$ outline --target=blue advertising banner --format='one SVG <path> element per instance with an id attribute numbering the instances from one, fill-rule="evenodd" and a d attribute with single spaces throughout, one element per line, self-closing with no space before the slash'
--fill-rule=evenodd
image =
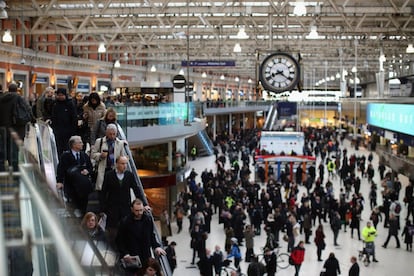
<path id="1" fill-rule="evenodd" d="M 189 64 L 190 67 L 233 67 L 236 65 L 234 60 L 225 60 L 221 61 L 215 60 L 195 60 L 193 61 L 182 61 L 181 64 L 182 67 L 187 67 L 188 65 L 186 64 Z"/>
<path id="2" fill-rule="evenodd" d="M 414 105 L 404 104 L 395 104 L 373 103 L 367 104 L 366 120 L 368 124 L 393 131 L 407 134 L 414 135 Z"/>
<path id="3" fill-rule="evenodd" d="M 297 113 L 297 103 L 295 102 L 280 102 L 277 104 L 277 108 L 279 115 L 279 117 L 287 117 L 298 114 Z"/>

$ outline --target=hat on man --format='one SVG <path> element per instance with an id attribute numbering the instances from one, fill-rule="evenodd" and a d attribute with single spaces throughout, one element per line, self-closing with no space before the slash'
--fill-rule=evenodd
<path id="1" fill-rule="evenodd" d="M 238 243 L 238 242 L 237 238 L 233 237 L 232 236 L 231 241 L 234 243 Z"/>

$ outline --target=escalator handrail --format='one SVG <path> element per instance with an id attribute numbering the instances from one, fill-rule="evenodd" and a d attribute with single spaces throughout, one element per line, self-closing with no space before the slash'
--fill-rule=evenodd
<path id="1" fill-rule="evenodd" d="M 265 130 L 269 130 L 270 128 L 270 126 L 274 111 L 276 107 L 276 103 L 273 103 L 270 107 L 269 111 L 268 111 L 267 115 L 263 129 Z"/>
<path id="2" fill-rule="evenodd" d="M 37 208 L 44 221 L 48 221 L 48 228 L 50 229 L 49 233 L 54 239 L 59 248 L 61 248 L 61 254 L 65 254 L 65 261 L 71 269 L 71 273 L 74 275 L 85 275 L 85 273 L 76 257 L 72 252 L 70 247 L 67 243 L 66 237 L 63 234 L 63 232 L 57 222 L 50 218 L 54 217 L 52 213 L 49 209 L 47 205 L 44 201 L 41 196 L 32 183 L 30 178 L 28 174 L 28 170 L 34 166 L 31 164 L 20 164 L 21 178 L 26 188 L 29 192 L 31 196 L 31 200 L 35 202 Z"/>
<path id="3" fill-rule="evenodd" d="M 137 169 L 131 152 L 128 144 L 126 142 L 124 145 L 125 151 L 129 159 L 128 168 L 132 173 L 133 174 L 135 179 L 138 186 L 139 192 L 144 197 L 140 199 L 143 201 L 144 205 L 148 205 L 148 201 L 145 195 L 142 183 L 138 175 Z M 163 271 L 163 275 L 167 276 L 171 276 L 172 275 L 170 267 L 166 256 L 160 256 L 159 259 L 160 264 Z M 155 236 L 158 243 L 162 245 L 163 245 L 162 241 L 158 232 L 157 229 L 152 213 L 151 212 L 151 216 L 154 227 L 153 226 Z M 118 123 L 117 125 L 120 139 L 127 141 L 126 137 L 121 126 Z"/>
<path id="4" fill-rule="evenodd" d="M 36 137 L 38 148 L 38 155 L 36 159 L 40 161 L 41 169 L 42 173 L 45 173 L 44 163 L 43 156 L 43 143 L 48 143 L 49 141 L 52 150 L 53 167 L 54 167 L 56 173 L 58 162 L 56 143 L 53 131 L 49 124 L 43 121 L 38 120 L 34 126 L 35 128 Z M 87 242 L 97 258 L 102 266 L 104 271 L 109 273 L 110 269 L 106 261 L 99 250 L 96 245 L 89 236 L 83 233 L 82 238 Z M 47 141 L 43 141 L 41 134 L 40 127 L 44 127 L 48 132 L 50 139 L 51 140 Z"/>

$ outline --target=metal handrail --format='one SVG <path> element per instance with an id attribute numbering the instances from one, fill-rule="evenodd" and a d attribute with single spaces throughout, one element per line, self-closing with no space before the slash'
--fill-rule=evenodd
<path id="1" fill-rule="evenodd" d="M 138 175 L 136 167 L 128 144 L 125 144 L 124 146 L 127 156 L 129 157 L 128 168 L 132 173 L 135 179 L 138 186 L 139 192 L 144 197 L 140 199 L 143 201 L 144 205 L 148 205 L 148 202 L 144 192 L 143 186 L 141 181 Z M 160 264 L 163 271 L 163 275 L 167 276 L 171 276 L 172 274 L 170 266 L 166 256 L 160 256 L 159 259 Z M 162 241 L 158 233 L 152 213 L 151 212 L 151 216 L 154 227 L 154 233 L 156 237 L 157 242 L 161 244 L 162 246 Z M 122 139 L 126 141 L 127 140 L 122 128 L 118 123 L 118 129 L 119 135 Z"/>
<path id="2" fill-rule="evenodd" d="M 56 221 L 52 219 L 54 216 L 42 198 L 40 194 L 35 187 L 29 175 L 30 171 L 33 171 L 33 164 L 20 164 L 19 166 L 21 173 L 21 179 L 26 188 L 29 192 L 32 200 L 38 209 L 39 213 L 43 220 L 48 221 L 47 226 L 50 231 L 48 232 L 53 238 L 55 242 L 55 246 L 61 249 L 56 251 L 61 254 L 63 253 L 66 256 L 61 256 L 65 262 L 65 266 L 61 267 L 65 270 L 62 275 L 86 275 L 75 255 L 73 253 L 64 235 L 62 230 Z"/>

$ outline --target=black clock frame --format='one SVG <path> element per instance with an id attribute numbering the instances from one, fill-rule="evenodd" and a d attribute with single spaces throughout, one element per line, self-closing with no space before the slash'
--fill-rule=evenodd
<path id="1" fill-rule="evenodd" d="M 298 84 L 300 80 L 300 66 L 297 60 L 291 55 L 286 53 L 281 52 L 278 52 L 271 54 L 266 57 L 261 64 L 259 70 L 259 77 L 262 85 L 265 90 L 276 93 L 281 93 L 285 91 L 290 91 L 294 89 Z M 264 66 L 266 65 L 268 61 L 275 58 L 277 56 L 285 56 L 285 57 L 293 62 L 295 69 L 296 67 L 295 73 L 295 77 L 288 86 L 282 87 L 277 87 L 270 85 L 266 79 L 265 72 L 262 70 L 265 70 Z"/>

